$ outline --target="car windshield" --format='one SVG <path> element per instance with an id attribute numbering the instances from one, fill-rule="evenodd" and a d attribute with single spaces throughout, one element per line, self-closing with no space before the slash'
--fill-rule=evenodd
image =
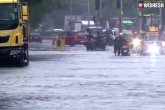
<path id="1" fill-rule="evenodd" d="M 85 32 L 76 32 L 76 35 L 79 36 L 86 36 L 88 34 Z"/>
<path id="2" fill-rule="evenodd" d="M 59 32 L 54 32 L 54 34 L 59 36 L 63 34 L 63 31 Z"/>
<path id="3" fill-rule="evenodd" d="M 18 17 L 18 13 L 17 4 L 0 4 L 0 29 L 3 30 L 9 29 L 13 29 L 17 28 L 19 22 L 17 21 L 19 21 Z"/>
<path id="4" fill-rule="evenodd" d="M 98 28 L 94 28 L 92 29 L 91 30 L 91 34 L 97 34 L 97 32 L 98 32 L 102 33 L 102 29 Z"/>

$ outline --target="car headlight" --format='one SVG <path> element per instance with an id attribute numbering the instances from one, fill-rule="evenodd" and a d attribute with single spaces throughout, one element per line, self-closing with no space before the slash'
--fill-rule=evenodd
<path id="1" fill-rule="evenodd" d="M 153 53 L 159 53 L 160 47 L 156 45 L 149 45 L 148 48 L 148 52 Z"/>
<path id="2" fill-rule="evenodd" d="M 162 45 L 165 46 L 165 42 L 162 42 Z"/>
<path id="3" fill-rule="evenodd" d="M 134 44 L 132 45 L 138 46 L 136 45 L 140 45 L 140 40 L 138 39 L 134 39 L 132 43 Z"/>
<path id="4" fill-rule="evenodd" d="M 10 55 L 15 55 L 21 53 L 21 50 L 12 50 L 10 53 Z"/>

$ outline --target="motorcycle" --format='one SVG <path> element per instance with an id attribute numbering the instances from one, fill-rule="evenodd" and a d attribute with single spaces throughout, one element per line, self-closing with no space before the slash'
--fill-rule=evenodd
<path id="1" fill-rule="evenodd" d="M 85 45 L 88 52 L 90 50 L 93 51 L 95 47 L 94 44 L 94 39 L 93 38 L 89 39 L 87 42 L 86 41 L 84 45 Z"/>
<path id="2" fill-rule="evenodd" d="M 124 43 L 123 47 L 122 45 L 121 54 L 123 56 L 130 56 L 130 51 L 129 44 L 128 43 Z"/>

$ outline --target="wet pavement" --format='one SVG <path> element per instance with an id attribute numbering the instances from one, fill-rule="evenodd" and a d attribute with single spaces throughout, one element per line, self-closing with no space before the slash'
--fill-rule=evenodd
<path id="1" fill-rule="evenodd" d="M 69 110 L 147 110 L 165 110 L 165 67 L 165 56 L 141 56 L 137 55 L 125 56 L 115 56 L 112 52 L 112 48 L 110 48 L 106 51 L 99 51 L 87 52 L 84 46 L 79 46 L 71 47 L 67 46 L 68 51 L 40 51 L 44 48 L 50 48 L 50 41 L 44 41 L 43 44 L 39 44 L 35 43 L 30 44 L 30 65 L 24 68 L 8 67 L 0 67 L 0 110 Z"/>

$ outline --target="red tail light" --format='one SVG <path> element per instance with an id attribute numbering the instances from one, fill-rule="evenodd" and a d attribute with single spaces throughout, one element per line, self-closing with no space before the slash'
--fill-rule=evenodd
<path id="1" fill-rule="evenodd" d="M 128 46 L 126 45 L 124 46 L 122 47 L 124 48 L 128 48 Z"/>
<path id="2" fill-rule="evenodd" d="M 42 38 L 42 36 L 39 37 Z"/>
<path id="3" fill-rule="evenodd" d="M 31 40 L 33 37 L 30 37 Z"/>

